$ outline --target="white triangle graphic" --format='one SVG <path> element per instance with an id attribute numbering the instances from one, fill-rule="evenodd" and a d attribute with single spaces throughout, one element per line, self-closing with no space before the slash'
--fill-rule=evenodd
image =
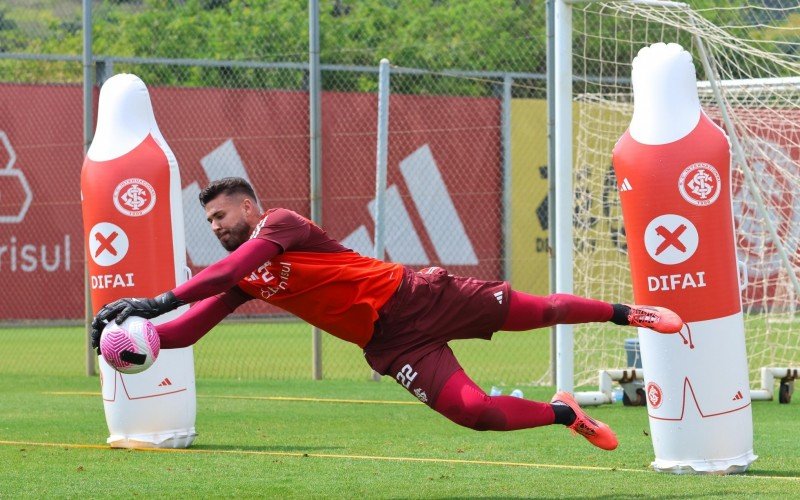
<path id="1" fill-rule="evenodd" d="M 400 169 L 414 205 L 441 263 L 445 265 L 477 265 L 478 260 L 472 245 L 427 143 L 400 162 Z M 386 252 L 392 261 L 413 265 L 428 265 L 431 260 L 424 248 L 407 209 L 396 185 L 390 185 L 386 192 Z M 365 226 L 360 226 L 341 241 L 343 245 L 365 255 L 373 255 L 373 242 Z M 375 199 L 368 203 L 369 214 L 375 219 Z"/>
<path id="2" fill-rule="evenodd" d="M 213 232 L 209 231 L 205 211 L 198 202 L 198 196 L 201 190 L 197 182 L 194 182 L 182 189 L 182 195 L 186 240 L 186 249 L 192 264 L 201 267 L 210 265 L 225 257 L 229 254 L 219 243 Z M 241 177 L 250 182 L 246 169 L 232 139 L 228 139 L 200 160 L 203 169 L 210 182 L 225 177 Z"/>

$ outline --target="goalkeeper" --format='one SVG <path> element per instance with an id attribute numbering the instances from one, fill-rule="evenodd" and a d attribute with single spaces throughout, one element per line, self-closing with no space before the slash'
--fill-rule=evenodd
<path id="1" fill-rule="evenodd" d="M 154 298 L 124 298 L 102 307 L 92 323 L 92 344 L 97 349 L 102 328 L 112 319 L 120 323 L 130 315 L 153 318 L 190 302 L 194 305 L 177 319 L 157 326 L 162 348 L 178 348 L 192 345 L 240 305 L 255 298 L 273 304 L 333 335 L 361 347 L 370 366 L 378 373 L 391 376 L 422 402 L 459 425 L 478 430 L 506 431 L 556 424 L 563 424 L 604 450 L 616 449 L 617 437 L 607 425 L 589 417 L 567 392 L 557 392 L 549 404 L 506 396 L 489 396 L 466 375 L 447 343 L 452 340 L 474 338 L 490 339 L 495 331 L 523 331 L 555 325 L 609 321 L 619 325 L 643 326 L 661 333 L 677 333 L 684 324 L 675 313 L 665 308 L 616 304 L 564 294 L 534 296 L 514 290 L 505 282 L 454 276 L 435 266 L 417 272 L 400 264 L 390 263 L 363 256 L 341 245 L 311 221 L 290 210 L 276 208 L 260 213 L 253 189 L 243 178 L 227 178 L 213 182 L 199 194 L 212 231 L 230 254 L 181 285 Z"/>

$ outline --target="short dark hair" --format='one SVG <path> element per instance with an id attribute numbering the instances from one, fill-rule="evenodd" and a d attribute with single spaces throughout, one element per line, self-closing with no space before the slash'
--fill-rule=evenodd
<path id="1" fill-rule="evenodd" d="M 238 177 L 227 177 L 213 181 L 205 188 L 200 192 L 199 197 L 200 202 L 203 207 L 210 201 L 223 194 L 227 195 L 242 194 L 251 198 L 255 201 L 258 201 L 251 185 L 245 179 Z"/>

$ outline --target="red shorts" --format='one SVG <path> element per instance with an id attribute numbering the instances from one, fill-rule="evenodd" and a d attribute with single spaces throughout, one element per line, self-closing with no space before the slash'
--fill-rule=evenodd
<path id="1" fill-rule="evenodd" d="M 444 383 L 461 367 L 447 343 L 451 340 L 477 338 L 489 340 L 502 326 L 507 316 L 509 307 L 509 284 L 502 281 L 486 281 L 449 275 L 442 268 L 431 268 L 418 272 L 405 268 L 400 288 L 380 310 L 372 338 L 364 349 L 365 358 L 372 368 L 382 375 L 390 375 L 421 401 L 433 407 Z"/>

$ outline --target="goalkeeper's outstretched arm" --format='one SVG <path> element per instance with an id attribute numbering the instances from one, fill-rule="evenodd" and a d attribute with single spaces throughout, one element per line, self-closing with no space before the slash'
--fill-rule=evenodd
<path id="1" fill-rule="evenodd" d="M 237 287 L 221 294 L 210 297 L 196 303 L 185 313 L 173 320 L 156 326 L 161 342 L 161 347 L 167 349 L 187 347 L 194 344 L 222 320 L 239 306 L 252 298 L 243 292 Z"/>
<path id="2" fill-rule="evenodd" d="M 225 258 L 211 265 L 189 280 L 172 290 L 176 298 L 183 303 L 191 303 L 229 290 L 263 264 L 283 252 L 281 246 L 274 242 L 260 238 L 254 238 L 247 241 Z"/>
<path id="3" fill-rule="evenodd" d="M 99 342 L 102 330 L 109 321 L 115 321 L 119 324 L 132 315 L 151 319 L 173 310 L 185 304 L 207 299 L 226 292 L 234 288 L 238 282 L 251 273 L 261 265 L 283 252 L 283 248 L 275 242 L 260 238 L 254 238 L 245 242 L 227 257 L 208 267 L 186 282 L 154 298 L 123 298 L 103 306 L 92 321 L 92 346 L 99 350 Z M 222 319 L 223 315 L 203 332 L 203 334 Z"/>
<path id="4" fill-rule="evenodd" d="M 154 298 L 123 298 L 106 305 L 98 312 L 92 323 L 93 337 L 99 340 L 100 332 L 107 323 L 113 320 L 120 324 L 130 316 L 138 316 L 151 319 L 173 310 L 183 305 L 205 299 L 230 290 L 261 265 L 280 254 L 283 250 L 277 243 L 263 239 L 250 239 L 227 257 L 208 267 L 186 282 Z"/>

